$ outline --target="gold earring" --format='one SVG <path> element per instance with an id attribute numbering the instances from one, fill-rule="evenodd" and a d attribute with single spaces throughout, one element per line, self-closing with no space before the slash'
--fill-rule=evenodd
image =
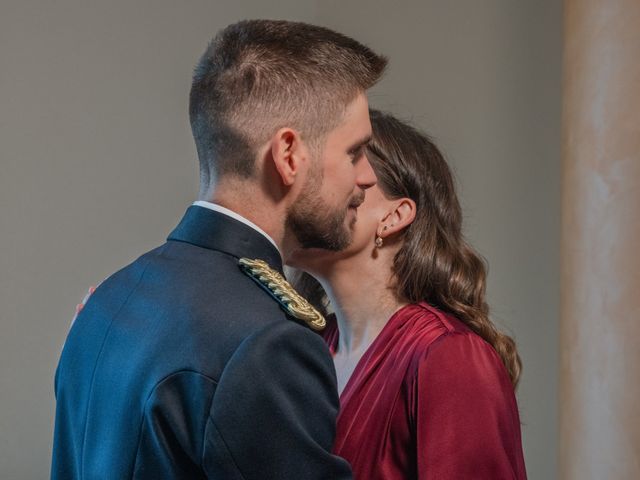
<path id="1" fill-rule="evenodd" d="M 375 240 L 375 244 L 377 248 L 379 248 L 383 246 L 383 238 L 379 236 L 377 236 Z"/>

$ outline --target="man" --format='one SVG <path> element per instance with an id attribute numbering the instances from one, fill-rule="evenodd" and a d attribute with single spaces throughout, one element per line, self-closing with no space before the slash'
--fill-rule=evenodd
<path id="1" fill-rule="evenodd" d="M 196 66 L 190 97 L 190 118 L 200 163 L 201 194 L 163 246 L 147 253 L 100 284 L 78 316 L 67 338 L 56 376 L 57 410 L 51 478 L 103 478 L 338 479 L 351 477 L 347 462 L 331 454 L 338 403 L 332 362 L 322 339 L 308 327 L 322 329 L 322 319 L 282 281 L 282 258 L 295 249 L 315 247 L 339 250 L 349 245 L 359 203 L 376 179 L 363 151 L 371 134 L 365 91 L 379 79 L 387 61 L 354 40 L 324 28 L 293 22 L 256 20 L 240 22 L 221 30 Z"/>

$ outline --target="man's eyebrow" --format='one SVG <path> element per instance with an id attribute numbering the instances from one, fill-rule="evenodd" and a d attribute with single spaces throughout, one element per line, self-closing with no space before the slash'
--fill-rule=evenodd
<path id="1" fill-rule="evenodd" d="M 372 135 L 367 135 L 367 136 L 363 138 L 354 144 L 349 150 L 349 152 L 352 152 L 364 146 L 368 145 L 371 141 L 372 139 Z"/>

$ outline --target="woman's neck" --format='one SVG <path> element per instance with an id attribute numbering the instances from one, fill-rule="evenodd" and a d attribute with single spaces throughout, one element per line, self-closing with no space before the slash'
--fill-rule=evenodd
<path id="1" fill-rule="evenodd" d="M 339 329 L 339 342 L 337 353 L 341 355 L 361 355 L 375 339 L 394 313 L 406 304 L 398 300 L 390 284 L 392 256 L 388 255 L 379 255 L 373 262 L 371 257 L 356 256 L 340 260 L 331 266 L 331 272 L 321 276 L 321 282 L 327 292 L 336 315 Z"/>

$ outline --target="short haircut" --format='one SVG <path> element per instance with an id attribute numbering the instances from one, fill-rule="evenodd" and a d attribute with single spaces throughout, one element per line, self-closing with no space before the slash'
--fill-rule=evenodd
<path id="1" fill-rule="evenodd" d="M 306 142 L 316 146 L 323 136 L 338 125 L 347 106 L 360 93 L 365 91 L 378 81 L 386 67 L 387 59 L 351 38 L 323 27 L 298 22 L 265 20 L 247 20 L 230 25 L 220 31 L 211 42 L 195 68 L 190 95 L 190 120 L 200 163 L 201 185 L 206 187 L 219 177 L 230 174 L 244 178 L 251 178 L 255 171 L 256 149 L 281 127 L 291 127 L 299 131 Z"/>

